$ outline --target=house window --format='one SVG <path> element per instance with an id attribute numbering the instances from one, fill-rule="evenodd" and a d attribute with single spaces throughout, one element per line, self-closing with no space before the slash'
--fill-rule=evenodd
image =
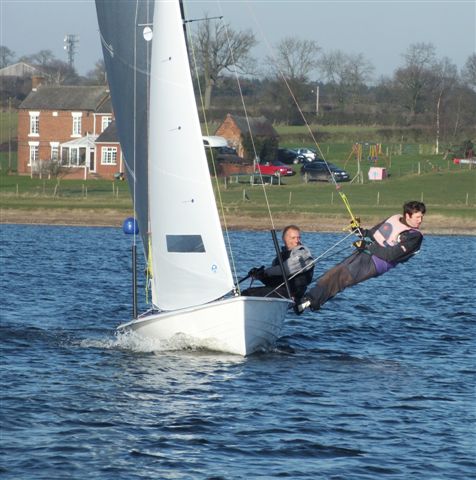
<path id="1" fill-rule="evenodd" d="M 81 135 L 81 126 L 82 112 L 72 112 L 72 121 L 73 119 L 72 128 L 72 136 L 76 137 L 80 137 Z"/>
<path id="2" fill-rule="evenodd" d="M 39 142 L 29 142 L 29 149 L 30 147 L 29 156 L 29 161 L 28 166 L 35 166 L 38 164 L 39 158 Z"/>
<path id="3" fill-rule="evenodd" d="M 59 160 L 59 142 L 51 142 L 50 144 L 51 148 L 51 152 L 50 157 L 53 162 L 58 162 Z"/>
<path id="4" fill-rule="evenodd" d="M 103 116 L 102 119 L 101 132 L 103 132 L 109 125 L 112 121 L 112 117 L 108 116 Z"/>
<path id="5" fill-rule="evenodd" d="M 102 155 L 101 164 L 106 165 L 116 165 L 117 149 L 117 147 L 103 147 L 102 150 Z"/>
<path id="6" fill-rule="evenodd" d="M 76 148 L 71 148 L 70 151 L 70 165 L 73 166 L 79 166 L 79 150 Z"/>
<path id="7" fill-rule="evenodd" d="M 29 112 L 30 118 L 30 129 L 29 136 L 39 136 L 39 117 L 40 113 L 38 112 Z"/>

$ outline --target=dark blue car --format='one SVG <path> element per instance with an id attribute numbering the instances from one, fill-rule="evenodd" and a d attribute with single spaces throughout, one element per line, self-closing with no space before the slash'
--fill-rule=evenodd
<path id="1" fill-rule="evenodd" d="M 348 173 L 330 162 L 326 163 L 322 158 L 314 161 L 303 164 L 301 168 L 301 175 L 304 182 L 315 181 L 322 181 L 333 182 L 332 177 L 337 182 L 343 182 L 350 181 L 350 177 Z"/>

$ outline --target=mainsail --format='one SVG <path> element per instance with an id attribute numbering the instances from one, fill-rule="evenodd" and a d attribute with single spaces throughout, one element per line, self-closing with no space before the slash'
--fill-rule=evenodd
<path id="1" fill-rule="evenodd" d="M 126 176 L 134 203 L 135 213 L 144 245 L 146 258 L 148 254 L 148 184 L 147 149 L 148 139 L 148 104 L 150 69 L 150 57 L 151 43 L 144 40 L 143 32 L 145 27 L 152 24 L 154 5 L 153 0 L 96 0 L 96 6 L 100 35 L 117 130 L 126 167 Z"/>

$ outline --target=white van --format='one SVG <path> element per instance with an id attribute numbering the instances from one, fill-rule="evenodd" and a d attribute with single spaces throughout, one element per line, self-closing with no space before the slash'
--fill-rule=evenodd
<path id="1" fill-rule="evenodd" d="M 227 141 L 224 137 L 218 136 L 203 136 L 203 142 L 205 147 L 213 148 L 218 147 L 225 147 L 229 146 Z"/>

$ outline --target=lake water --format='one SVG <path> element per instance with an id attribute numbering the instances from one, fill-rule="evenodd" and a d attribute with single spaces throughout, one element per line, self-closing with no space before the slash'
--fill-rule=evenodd
<path id="1" fill-rule="evenodd" d="M 130 318 L 130 239 L 118 228 L 92 228 L 1 225 L 1 295 L 1 476 L 5 479 L 313 479 L 468 479 L 476 477 L 475 320 L 475 237 L 426 236 L 421 255 L 384 276 L 343 292 L 317 313 L 290 314 L 281 338 L 275 350 L 246 358 L 201 351 L 151 351 L 151 347 L 114 334 L 114 327 Z M 241 276 L 253 266 L 269 263 L 274 254 L 269 232 L 231 232 Z M 343 237 L 335 234 L 304 233 L 304 242 L 317 254 Z M 348 249 L 318 264 L 316 275 L 342 258 Z"/>

